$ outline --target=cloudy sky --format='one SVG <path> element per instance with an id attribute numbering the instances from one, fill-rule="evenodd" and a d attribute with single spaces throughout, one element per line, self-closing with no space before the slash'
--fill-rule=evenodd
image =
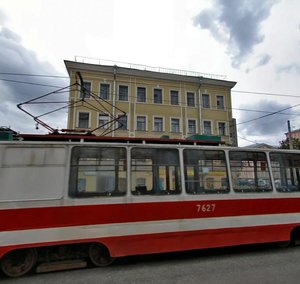
<path id="1" fill-rule="evenodd" d="M 154 0 L 50 0 L 0 0 L 0 126 L 8 126 L 17 131 L 34 133 L 44 131 L 35 129 L 35 122 L 16 107 L 17 104 L 51 92 L 68 85 L 68 76 L 62 60 L 74 60 L 76 56 L 80 56 L 169 68 L 180 69 L 226 76 L 227 80 L 237 81 L 237 84 L 232 91 L 232 104 L 234 116 L 237 120 L 238 133 L 240 146 L 256 143 L 265 143 L 277 145 L 287 130 L 287 121 L 290 120 L 292 129 L 300 129 L 300 95 L 299 88 L 300 66 L 300 1 L 296 0 Z M 66 111 L 52 118 L 53 127 L 66 127 Z M 65 100 L 68 93 L 59 93 L 56 100 Z"/>

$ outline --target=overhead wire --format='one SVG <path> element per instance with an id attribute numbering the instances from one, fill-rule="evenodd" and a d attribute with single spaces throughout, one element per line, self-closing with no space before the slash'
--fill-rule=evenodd
<path id="1" fill-rule="evenodd" d="M 58 88 L 62 88 L 62 86 L 51 85 L 47 84 L 42 84 L 38 83 L 30 82 L 15 80 L 0 78 L 1 81 L 6 81 L 15 83 L 19 83 L 32 85 L 49 87 Z M 266 112 L 268 111 L 256 110 L 240 108 L 231 108 L 229 109 L 236 110 L 246 111 L 261 112 Z M 30 76 L 40 76 L 51 77 L 56 78 L 54 77 L 61 78 L 66 78 L 68 77 L 57 76 L 39 75 L 27 75 Z M 135 96 L 127 96 L 133 98 L 138 98 Z M 294 96 L 290 95 L 290 97 L 300 97 L 300 96 Z M 170 102 L 170 100 L 166 100 L 164 99 L 165 102 Z M 275 96 L 280 94 L 274 94 Z M 212 106 L 212 110 L 214 107 L 215 106 Z M 2 73 L 0 72 L 0 74 L 4 74 Z M 284 95 L 287 96 L 289 95 Z M 17 75 L 16 73 L 15 75 Z M 270 93 L 269 95 L 271 95 Z"/>
<path id="2" fill-rule="evenodd" d="M 54 78 L 69 79 L 69 76 L 58 75 L 40 74 L 19 73 L 11 72 L 0 72 L 0 75 L 18 76 L 22 76 L 37 77 Z M 256 91 L 235 90 L 233 90 L 235 89 L 231 90 L 231 93 L 241 93 L 259 95 L 272 96 L 289 97 L 300 98 L 300 95 L 293 95 L 281 93 L 260 92 Z M 6 79 L 1 79 L 4 80 Z"/>
<path id="3" fill-rule="evenodd" d="M 37 77 L 41 77 L 58 78 L 70 78 L 67 76 L 57 75 L 53 75 L 37 74 L 20 73 L 6 72 L 0 72 L 0 75 L 4 75 L 17 76 L 24 76 Z"/>
<path id="4" fill-rule="evenodd" d="M 57 88 L 61 88 L 61 86 L 50 85 L 46 84 L 35 83 L 23 81 L 13 80 L 8 79 L 0 78 L 0 81 L 4 81 L 16 83 L 20 83 L 25 84 L 39 86 L 48 87 Z"/>
<path id="5" fill-rule="evenodd" d="M 266 117 L 274 115 L 286 110 L 299 106 L 300 104 L 295 104 L 297 105 L 294 105 L 290 107 L 285 108 L 271 113 L 264 115 L 253 119 L 247 120 L 249 121 L 245 121 L 235 124 L 238 125 L 239 125 L 255 121 Z"/>
<path id="6" fill-rule="evenodd" d="M 288 115 L 299 115 L 297 114 L 287 114 L 282 112 L 285 110 L 290 109 L 299 106 L 300 104 L 298 104 L 293 106 L 273 112 L 264 111 L 262 110 L 258 110 L 239 108 L 227 108 L 230 110 L 236 110 L 243 111 L 256 112 L 267 113 L 267 114 L 259 117 L 238 123 L 237 125 L 239 125 L 247 123 L 261 119 L 275 114 Z M 0 74 L 4 75 L 25 76 L 40 77 L 61 78 L 67 78 L 69 77 L 63 76 L 53 75 L 31 74 L 20 73 L 0 72 Z M 32 85 L 45 87 L 58 88 L 63 88 L 60 86 L 46 84 L 36 83 L 24 81 L 15 80 L 0 78 L 1 81 L 6 81 L 14 83 L 19 83 Z M 265 93 L 263 92 L 238 91 L 232 91 L 233 92 L 248 93 L 273 96 L 297 97 L 299 98 L 300 96 L 293 95 Z M 211 110 L 217 109 L 217 107 L 211 106 Z M 136 96 L 127 96 L 132 98 L 136 98 Z M 164 100 L 164 102 L 172 102 L 169 100 Z"/>
<path id="7" fill-rule="evenodd" d="M 300 98 L 300 95 L 294 95 L 284 94 L 274 93 L 260 92 L 248 91 L 236 90 L 232 90 L 230 91 L 234 93 L 238 93 L 255 94 L 259 95 L 274 96 L 287 97 L 291 97 Z"/>
<path id="8" fill-rule="evenodd" d="M 256 142 L 258 141 L 253 141 L 241 136 L 238 136 L 238 138 L 244 140 L 248 142 L 250 142 L 254 144 L 258 143 Z"/>
<path id="9" fill-rule="evenodd" d="M 230 108 L 230 110 L 234 110 L 243 111 L 253 112 L 266 113 L 265 115 L 248 120 L 236 124 L 239 125 L 252 122 L 261 119 L 277 114 L 286 115 L 298 115 L 296 114 L 292 114 L 284 113 L 285 110 L 291 109 L 300 106 L 300 103 L 292 106 L 278 110 L 274 112 L 241 108 Z M 15 76 L 20 76 L 37 77 L 63 79 L 69 79 L 69 76 L 54 75 L 38 74 L 18 73 L 8 72 L 0 72 L 0 75 Z M 287 97 L 296 98 L 300 98 L 300 95 L 294 95 L 279 93 L 274 93 L 251 91 L 235 90 L 231 90 L 232 93 L 242 93 L 258 95 L 273 96 Z M 56 88 L 63 88 L 60 86 L 38 83 L 16 80 L 8 79 L 4 78 L 0 78 L 1 81 L 5 81 L 14 83 L 18 83 L 38 86 Z M 170 102 L 170 100 L 164 100 L 164 102 Z M 129 96 L 127 97 L 136 98 L 135 96 Z M 211 106 L 212 111 L 213 110 L 213 106 Z M 240 137 L 241 139 L 245 138 Z"/>

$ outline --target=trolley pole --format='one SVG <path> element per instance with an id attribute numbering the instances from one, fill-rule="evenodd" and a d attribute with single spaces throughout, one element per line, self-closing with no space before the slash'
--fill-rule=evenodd
<path id="1" fill-rule="evenodd" d="M 290 122 L 288 119 L 287 123 L 288 127 L 288 132 L 289 146 L 290 150 L 294 149 L 293 148 L 292 138 L 291 133 L 291 129 Z"/>

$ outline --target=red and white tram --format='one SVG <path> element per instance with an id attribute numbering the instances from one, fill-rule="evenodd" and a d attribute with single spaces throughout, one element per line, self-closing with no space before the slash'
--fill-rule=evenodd
<path id="1" fill-rule="evenodd" d="M 33 136 L 22 141 L 0 141 L 0 263 L 2 271 L 7 275 L 13 277 L 20 276 L 31 270 L 39 263 L 61 260 L 89 258 L 94 265 L 101 266 L 110 264 L 115 257 L 197 249 L 256 243 L 296 241 L 300 236 L 300 152 L 283 150 L 234 148 L 218 146 L 207 146 L 176 144 L 171 140 L 167 143 L 151 140 L 145 143 L 120 139 L 113 141 L 91 142 L 75 141 L 64 135 L 64 141 L 52 135 L 52 141 L 41 141 Z"/>

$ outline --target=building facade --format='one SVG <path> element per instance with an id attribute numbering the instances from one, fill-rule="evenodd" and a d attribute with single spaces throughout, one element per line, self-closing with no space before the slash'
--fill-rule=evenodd
<path id="1" fill-rule="evenodd" d="M 290 137 L 296 139 L 300 139 L 300 129 L 298 129 L 285 133 L 287 139 L 288 138 Z"/>
<path id="2" fill-rule="evenodd" d="M 169 72 L 152 71 L 111 65 L 91 64 L 73 61 L 64 61 L 72 84 L 79 80 L 78 71 L 82 78 L 81 84 L 84 88 L 85 93 L 79 88 L 71 88 L 69 102 L 82 101 L 69 107 L 68 114 L 68 128 L 78 130 L 92 130 L 96 129 L 95 134 L 100 135 L 109 128 L 114 131 L 108 131 L 108 136 L 147 137 L 152 137 L 156 138 L 163 137 L 184 139 L 196 135 L 203 135 L 207 137 L 219 136 L 224 143 L 230 145 L 236 145 L 236 132 L 235 121 L 232 116 L 231 95 L 231 90 L 237 82 L 208 78 L 200 76 L 182 75 Z M 95 102 L 94 97 L 99 97 L 100 101 Z"/>

